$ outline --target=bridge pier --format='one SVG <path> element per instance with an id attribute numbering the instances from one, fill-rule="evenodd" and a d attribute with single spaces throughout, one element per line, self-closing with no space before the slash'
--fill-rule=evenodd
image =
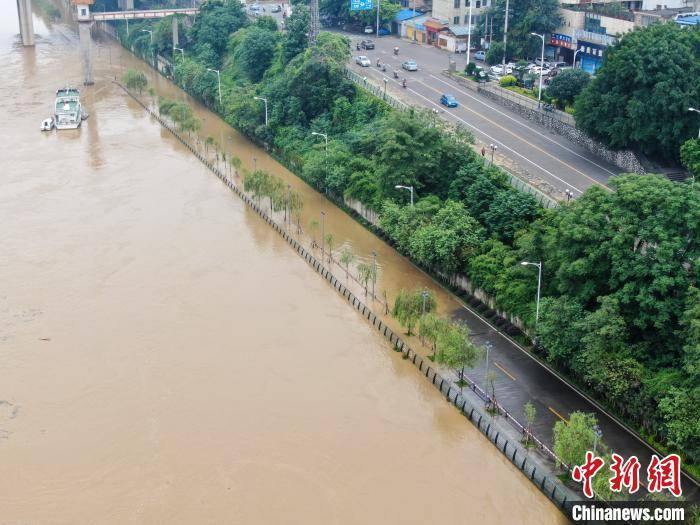
<path id="1" fill-rule="evenodd" d="M 172 30 L 173 44 L 173 48 L 178 47 L 179 45 L 179 37 L 178 30 L 179 32 L 178 21 L 177 16 L 173 16 L 172 19 Z"/>
<path id="2" fill-rule="evenodd" d="M 20 32 L 23 46 L 35 46 L 33 22 L 31 7 L 31 0 L 16 0 Z"/>
<path id="3" fill-rule="evenodd" d="M 86 85 L 90 85 L 94 84 L 92 76 L 92 64 L 91 41 L 91 36 L 90 29 L 92 24 L 85 22 L 79 22 L 78 26 L 80 54 L 83 68 L 84 79 L 83 84 Z"/>

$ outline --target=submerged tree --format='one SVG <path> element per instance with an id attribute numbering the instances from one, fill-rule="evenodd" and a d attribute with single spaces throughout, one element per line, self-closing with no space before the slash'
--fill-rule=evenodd
<path id="1" fill-rule="evenodd" d="M 127 88 L 135 90 L 138 90 L 139 94 L 141 94 L 143 89 L 145 88 L 148 82 L 145 74 L 141 71 L 136 70 L 132 69 L 128 69 L 123 75 L 122 79 Z"/>
<path id="2" fill-rule="evenodd" d="M 340 259 L 340 263 L 345 266 L 346 272 L 346 283 L 349 278 L 349 265 L 354 261 L 355 257 L 349 247 L 345 246 L 341 252 Z"/>
<path id="3" fill-rule="evenodd" d="M 407 328 L 407 335 L 412 335 L 412 330 L 421 315 L 428 313 L 435 308 L 435 300 L 433 294 L 426 290 L 417 289 L 411 292 L 402 289 L 396 297 L 392 314 L 399 322 L 403 326 Z"/>

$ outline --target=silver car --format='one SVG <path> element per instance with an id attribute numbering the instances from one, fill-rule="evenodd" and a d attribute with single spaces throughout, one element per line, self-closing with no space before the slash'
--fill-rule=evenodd
<path id="1" fill-rule="evenodd" d="M 367 56 L 359 55 L 361 56 L 357 56 L 355 60 L 356 64 L 357 64 L 363 67 L 369 67 L 371 66 L 371 62 Z"/>
<path id="2" fill-rule="evenodd" d="M 402 63 L 402 67 L 404 70 L 411 71 L 416 71 L 418 70 L 418 66 L 416 62 L 412 59 L 408 59 Z"/>

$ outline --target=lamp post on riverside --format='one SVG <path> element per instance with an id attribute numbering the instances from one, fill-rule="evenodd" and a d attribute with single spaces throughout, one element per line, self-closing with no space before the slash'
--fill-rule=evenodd
<path id="1" fill-rule="evenodd" d="M 593 453 L 595 456 L 598 441 L 599 441 L 603 434 L 601 429 L 599 425 L 595 425 L 593 428 L 594 434 Z"/>
<path id="2" fill-rule="evenodd" d="M 222 105 L 221 80 L 220 82 L 220 70 L 209 68 L 207 68 L 207 71 L 214 72 L 217 74 L 218 86 L 219 104 Z"/>
<path id="3" fill-rule="evenodd" d="M 494 161 L 494 154 L 497 149 L 497 145 L 492 143 L 489 146 L 491 150 L 491 165 L 493 165 Z"/>
<path id="4" fill-rule="evenodd" d="M 409 191 L 410 191 L 410 198 L 411 206 L 415 205 L 414 204 L 414 190 L 413 186 L 409 186 L 397 185 L 396 184 L 395 189 L 405 189 Z"/>
<path id="5" fill-rule="evenodd" d="M 695 108 L 690 107 L 689 106 L 688 111 L 693 112 L 700 114 L 700 110 Z M 700 129 L 699 127 L 698 134 L 698 139 L 700 139 Z"/>
<path id="6" fill-rule="evenodd" d="M 328 175 L 328 135 L 324 133 L 318 132 L 312 132 L 311 134 L 314 136 L 322 136 L 325 140 L 325 149 L 326 179 L 327 179 Z M 325 193 L 328 194 L 328 189 L 327 180 L 324 182 L 325 189 Z"/>
<path id="7" fill-rule="evenodd" d="M 321 260 L 322 262 L 324 261 L 325 247 L 325 213 L 326 212 L 322 211 L 320 212 L 321 218 L 321 230 L 322 228 L 321 237 L 322 256 Z"/>
<path id="8" fill-rule="evenodd" d="M 254 97 L 255 100 L 260 100 L 264 102 L 265 110 L 265 125 L 267 128 L 268 124 L 268 102 L 267 98 L 255 96 Z"/>
<path id="9" fill-rule="evenodd" d="M 567 204 L 573 197 L 573 190 L 572 192 L 569 188 L 565 189 L 565 193 L 567 200 Z"/>
<path id="10" fill-rule="evenodd" d="M 531 35 L 536 36 L 542 39 L 542 47 L 540 69 L 539 91 L 538 94 L 538 108 L 542 107 L 541 106 L 541 101 L 543 78 L 544 61 L 545 41 L 545 35 L 532 32 Z"/>
<path id="11" fill-rule="evenodd" d="M 484 345 L 485 350 L 486 354 L 486 363 L 484 379 L 484 386 L 485 390 L 487 388 L 489 369 L 489 359 L 490 353 L 492 349 L 492 343 L 488 340 Z"/>
<path id="12" fill-rule="evenodd" d="M 526 266 L 530 265 L 538 267 L 538 282 L 537 286 L 536 307 L 535 334 L 537 330 L 537 326 L 539 318 L 540 298 L 541 287 L 542 267 L 542 262 L 533 263 L 535 262 L 522 261 L 520 265 Z"/>
<path id="13" fill-rule="evenodd" d="M 155 61 L 154 52 L 152 48 L 153 42 L 153 31 L 151 30 L 145 29 L 141 29 L 141 32 L 145 32 L 149 33 L 150 37 L 151 50 L 152 54 L 153 65 L 155 65 Z"/>
<path id="14" fill-rule="evenodd" d="M 373 260 L 372 281 L 372 296 L 373 302 L 375 299 L 375 287 L 377 276 L 377 267 L 376 263 L 377 255 L 376 251 L 372 251 Z"/>
<path id="15" fill-rule="evenodd" d="M 181 52 L 183 59 L 184 57 L 184 49 L 177 47 L 173 46 L 173 50 L 176 50 Z"/>

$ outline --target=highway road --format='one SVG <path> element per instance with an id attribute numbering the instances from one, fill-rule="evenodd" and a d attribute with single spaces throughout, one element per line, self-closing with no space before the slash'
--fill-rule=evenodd
<path id="1" fill-rule="evenodd" d="M 576 198 L 587 188 L 594 185 L 605 186 L 609 177 L 618 174 L 621 170 L 565 138 L 552 133 L 541 126 L 521 117 L 503 106 L 457 83 L 442 74 L 448 65 L 448 53 L 433 47 L 391 37 L 373 38 L 377 49 L 356 51 L 356 43 L 363 39 L 362 35 L 343 33 L 351 39 L 353 54 L 350 67 L 381 87 L 386 79 L 390 91 L 413 105 L 436 109 L 449 121 L 460 123 L 472 132 L 479 141 L 487 145 L 496 143 L 498 153 L 509 158 L 522 170 L 552 186 L 562 193 L 568 188 Z M 449 109 L 439 104 L 439 98 L 444 93 L 451 93 L 457 98 L 460 107 Z M 415 72 L 401 70 L 401 62 L 409 58 L 416 60 L 420 69 Z M 361 67 L 355 63 L 355 57 L 360 54 L 368 56 L 372 62 L 372 67 Z M 458 70 L 463 69 L 466 64 L 466 55 L 450 55 L 456 61 Z M 383 72 L 375 66 L 378 58 L 387 65 L 387 71 Z M 407 78 L 407 88 L 403 89 L 400 84 L 401 78 Z M 400 71 L 400 79 L 394 79 L 392 73 L 396 69 Z M 393 46 L 398 46 L 400 50 L 398 57 L 393 55 Z"/>

